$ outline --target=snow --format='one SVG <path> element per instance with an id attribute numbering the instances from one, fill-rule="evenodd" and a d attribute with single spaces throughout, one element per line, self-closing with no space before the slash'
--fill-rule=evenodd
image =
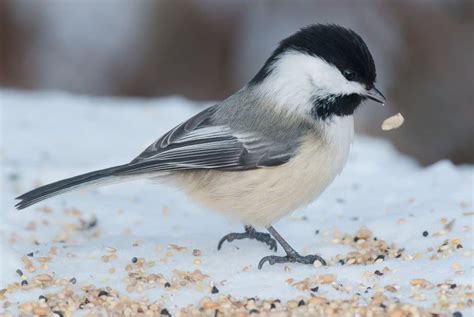
<path id="1" fill-rule="evenodd" d="M 308 294 L 289 285 L 285 280 L 292 278 L 297 281 L 316 274 L 333 273 L 341 284 L 356 287 L 361 284 L 375 289 L 390 284 L 400 285 L 400 292 L 392 295 L 403 301 L 430 308 L 437 300 L 436 289 L 426 291 L 427 300 L 421 301 L 412 298 L 411 278 L 424 278 L 435 284 L 446 282 L 472 285 L 472 257 L 467 253 L 473 249 L 473 166 L 456 167 L 446 160 L 425 168 L 399 153 L 385 141 L 357 135 L 345 170 L 318 200 L 277 223 L 274 227 L 297 249 L 306 253 L 317 253 L 327 260 L 340 253 L 348 253 L 350 248 L 332 243 L 335 231 L 352 234 L 365 225 L 379 238 L 405 249 L 405 254 L 414 255 L 419 252 L 422 256 L 409 261 L 402 259 L 387 259 L 384 263 L 365 265 L 334 265 L 320 268 L 289 263 L 290 272 L 285 272 L 282 265 L 266 265 L 259 271 L 256 266 L 261 258 L 272 253 L 266 245 L 253 241 L 237 241 L 225 243 L 221 252 L 216 249 L 218 240 L 227 233 L 244 229 L 239 224 L 233 223 L 192 203 L 179 190 L 163 185 L 137 181 L 63 195 L 22 211 L 14 210 L 14 197 L 36 186 L 77 174 L 129 161 L 163 133 L 205 106 L 177 97 L 158 99 L 121 99 L 78 96 L 54 92 L 32 93 L 0 89 L 1 111 L 1 160 L 0 289 L 20 280 L 15 270 L 23 267 L 21 256 L 34 251 L 36 256 L 46 255 L 52 246 L 58 247 L 59 253 L 49 265 L 49 271 L 58 277 L 77 278 L 77 288 L 82 284 L 93 284 L 99 287 L 110 286 L 125 294 L 125 267 L 132 257 L 143 257 L 157 264 L 149 270 L 169 277 L 174 269 L 189 271 L 199 269 L 218 285 L 221 294 L 230 294 L 238 298 L 257 296 L 261 298 L 279 298 L 283 301 Z M 143 294 L 134 292 L 127 295 L 133 298 L 161 298 L 172 311 L 189 304 L 196 304 L 204 296 L 219 296 L 189 288 L 174 292 L 158 287 L 146 290 Z M 435 250 L 447 239 L 459 238 L 464 248 L 437 260 L 430 260 L 429 246 Z M 80 211 L 83 219 L 98 218 L 97 228 L 71 233 L 64 228 L 80 223 L 78 217 L 66 210 L 73 207 Z M 42 290 L 30 292 L 17 292 L 8 297 L 14 304 L 36 299 Z M 320 295 L 329 298 L 350 298 L 357 290 L 345 295 L 328 286 L 320 286 Z M 174 252 L 168 263 L 160 263 L 170 243 L 188 247 L 188 252 Z M 393 272 L 374 280 L 363 280 L 363 273 L 382 269 L 387 265 Z M 438 238 L 432 235 L 443 228 L 441 218 L 455 221 L 453 230 Z M 107 263 L 100 260 L 107 247 L 117 248 L 118 259 Z M 194 264 L 193 248 L 201 250 L 201 265 Z M 47 214 L 39 209 L 46 205 L 53 211 Z M 37 225 L 35 231 L 27 228 L 32 221 Z M 58 241 L 65 233 L 67 237 L 66 244 Z M 458 263 L 464 275 L 452 268 Z M 110 266 L 118 269 L 114 275 L 108 272 Z M 373 292 L 360 295 L 368 300 Z M 430 233 L 426 238 L 422 234 L 424 229 Z"/>

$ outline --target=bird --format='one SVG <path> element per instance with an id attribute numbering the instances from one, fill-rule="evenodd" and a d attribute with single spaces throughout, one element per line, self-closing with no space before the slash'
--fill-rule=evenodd
<path id="1" fill-rule="evenodd" d="M 167 132 L 130 162 L 68 178 L 34 189 L 18 197 L 17 209 L 22 209 L 54 196 L 85 187 L 104 185 L 138 178 L 156 180 L 178 187 L 191 197 L 197 204 L 239 221 L 244 225 L 244 231 L 226 234 L 218 243 L 219 251 L 223 243 L 239 239 L 252 239 L 267 244 L 271 250 L 277 251 L 277 242 L 285 252 L 284 256 L 271 255 L 263 257 L 257 266 L 260 270 L 264 264 L 289 263 L 313 264 L 316 260 L 326 266 L 326 261 L 317 254 L 301 255 L 277 232 L 273 224 L 285 216 L 317 199 L 341 172 L 346 163 L 354 134 L 354 113 L 364 101 L 371 100 L 384 105 L 385 97 L 375 86 L 376 70 L 373 58 L 364 40 L 354 30 L 335 24 L 312 24 L 283 39 L 251 80 L 242 88 L 227 98 L 205 109 Z M 265 228 L 267 232 L 257 231 L 256 227 Z"/>

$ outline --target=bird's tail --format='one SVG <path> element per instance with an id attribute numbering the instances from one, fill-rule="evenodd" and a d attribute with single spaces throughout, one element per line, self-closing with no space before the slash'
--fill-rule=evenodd
<path id="1" fill-rule="evenodd" d="M 125 172 L 129 171 L 129 166 L 126 164 L 91 172 L 65 179 L 37 188 L 18 197 L 16 199 L 21 200 L 14 206 L 20 210 L 37 203 L 48 198 L 87 186 L 100 185 L 117 182 L 122 180 L 125 178 L 130 178 L 132 175 L 124 175 Z"/>

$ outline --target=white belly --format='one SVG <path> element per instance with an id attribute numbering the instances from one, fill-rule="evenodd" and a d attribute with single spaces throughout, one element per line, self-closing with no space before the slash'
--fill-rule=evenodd
<path id="1" fill-rule="evenodd" d="M 187 192 L 196 201 L 204 206 L 247 224 L 265 226 L 270 224 L 298 208 L 309 203 L 319 196 L 341 171 L 346 162 L 353 135 L 353 119 L 350 117 L 336 118 L 333 123 L 323 128 L 323 137 L 314 135 L 307 136 L 301 146 L 298 154 L 287 163 L 280 166 L 239 172 L 207 171 L 192 171 L 183 173 L 173 178 L 175 182 Z"/>

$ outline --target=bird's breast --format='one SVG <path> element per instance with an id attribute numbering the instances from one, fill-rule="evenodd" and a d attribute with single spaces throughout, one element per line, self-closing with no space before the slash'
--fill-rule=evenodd
<path id="1" fill-rule="evenodd" d="M 175 182 L 190 194 L 191 198 L 207 207 L 251 225 L 268 225 L 300 207 L 309 203 L 319 196 L 341 171 L 347 159 L 353 134 L 353 125 L 352 116 L 335 121 L 322 129 L 322 135 L 308 135 L 303 138 L 297 154 L 288 162 L 279 166 L 236 172 L 214 171 L 191 171 L 179 174 L 175 178 Z"/>

